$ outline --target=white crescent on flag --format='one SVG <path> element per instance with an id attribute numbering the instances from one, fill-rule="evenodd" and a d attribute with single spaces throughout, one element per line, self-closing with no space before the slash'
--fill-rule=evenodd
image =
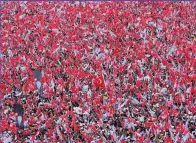
<path id="1" fill-rule="evenodd" d="M 100 78 L 99 80 L 99 84 L 102 84 L 102 80 Z"/>

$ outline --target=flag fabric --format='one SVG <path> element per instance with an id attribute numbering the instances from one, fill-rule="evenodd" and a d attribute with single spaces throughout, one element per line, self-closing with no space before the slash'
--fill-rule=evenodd
<path id="1" fill-rule="evenodd" d="M 96 77 L 93 81 L 94 86 L 97 88 L 104 88 L 102 89 L 106 90 L 105 82 L 103 77 L 104 76 L 100 75 Z"/>

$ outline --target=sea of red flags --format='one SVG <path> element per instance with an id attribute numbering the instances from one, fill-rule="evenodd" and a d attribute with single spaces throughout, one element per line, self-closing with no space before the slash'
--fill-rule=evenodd
<path id="1" fill-rule="evenodd" d="M 0 54 L 1 60 L 0 107 L 0 142 L 44 142 L 105 143 L 109 142 L 124 143 L 136 142 L 141 143 L 152 143 L 156 142 L 175 143 L 179 142 L 188 143 L 196 142 L 195 122 L 196 118 L 196 40 L 196 2 L 190 2 L 74 2 L 62 2 L 52 1 L 48 2 L 8 1 L 1 1 L 1 50 Z"/>

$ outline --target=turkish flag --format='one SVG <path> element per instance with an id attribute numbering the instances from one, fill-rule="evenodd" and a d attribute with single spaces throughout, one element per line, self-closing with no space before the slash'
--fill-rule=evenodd
<path id="1" fill-rule="evenodd" d="M 1 126 L 2 130 L 7 129 L 9 126 L 8 121 L 4 120 L 1 121 Z"/>
<path id="2" fill-rule="evenodd" d="M 169 122 L 165 123 L 164 130 L 169 130 L 170 126 L 171 127 L 169 123 L 167 123 Z"/>
<path id="3" fill-rule="evenodd" d="M 116 48 L 115 50 L 114 48 L 113 54 L 116 55 L 120 53 L 120 49 Z"/>
<path id="4" fill-rule="evenodd" d="M 41 79 L 42 83 L 46 83 L 47 81 L 47 77 L 45 75 L 41 77 Z"/>
<path id="5" fill-rule="evenodd" d="M 136 81 L 136 85 L 138 88 L 141 84 L 141 81 L 139 80 Z"/>
<path id="6" fill-rule="evenodd" d="M 102 75 L 97 77 L 96 77 L 93 82 L 93 83 L 96 88 L 101 87 L 105 90 L 106 89 L 104 79 Z"/>
<path id="7" fill-rule="evenodd" d="M 153 124 L 153 122 L 146 122 L 144 126 L 147 127 L 151 127 Z"/>
<path id="8" fill-rule="evenodd" d="M 18 132 L 17 131 L 17 129 L 16 124 L 11 124 L 10 126 L 10 130 L 14 133 Z"/>
<path id="9" fill-rule="evenodd" d="M 72 87 L 71 89 L 72 93 L 78 93 L 79 91 L 80 90 L 76 87 Z"/>
<path id="10" fill-rule="evenodd" d="M 166 143 L 172 143 L 172 139 L 170 137 L 166 137 L 165 142 Z"/>
<path id="11" fill-rule="evenodd" d="M 162 119 L 168 119 L 169 113 L 168 114 L 167 110 L 164 110 L 161 114 Z"/>
<path id="12" fill-rule="evenodd" d="M 4 95 L 4 94 L 6 90 L 6 85 L 4 84 L 0 84 L 1 91 L 3 95 Z"/>
<path id="13" fill-rule="evenodd" d="M 120 143 L 128 143 L 124 140 L 120 140 Z"/>

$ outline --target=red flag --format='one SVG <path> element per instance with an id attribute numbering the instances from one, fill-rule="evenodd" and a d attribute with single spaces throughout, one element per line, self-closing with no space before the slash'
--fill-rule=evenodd
<path id="1" fill-rule="evenodd" d="M 167 110 L 164 110 L 161 114 L 162 119 L 168 119 L 169 114 L 168 114 Z"/>
<path id="2" fill-rule="evenodd" d="M 16 116 L 16 113 L 12 112 L 9 114 L 10 118 L 12 118 Z"/>
<path id="3" fill-rule="evenodd" d="M 10 128 L 13 133 L 16 133 L 17 131 L 17 129 L 16 124 L 12 124 L 11 123 Z"/>
<path id="4" fill-rule="evenodd" d="M 141 84 L 141 81 L 139 80 L 136 81 L 136 85 L 138 88 Z"/>
<path id="5" fill-rule="evenodd" d="M 78 93 L 79 91 L 80 90 L 76 87 L 72 87 L 71 89 L 72 93 Z"/>
<path id="6" fill-rule="evenodd" d="M 148 122 L 143 125 L 146 127 L 151 127 L 153 124 L 153 122 Z"/>
<path id="7" fill-rule="evenodd" d="M 1 128 L 3 129 L 7 129 L 9 125 L 8 122 L 9 121 L 3 120 L 1 122 Z"/>
<path id="8" fill-rule="evenodd" d="M 162 60 L 163 65 L 167 65 L 167 60 L 165 59 Z"/>
<path id="9" fill-rule="evenodd" d="M 120 49 L 116 48 L 115 50 L 114 48 L 113 54 L 116 55 L 120 53 Z"/>
<path id="10" fill-rule="evenodd" d="M 165 130 L 169 130 L 170 126 L 171 127 L 169 123 L 167 122 L 164 127 Z"/>
<path id="11" fill-rule="evenodd" d="M 58 84 L 63 86 L 64 85 L 64 81 L 61 77 L 60 80 L 59 78 L 57 82 Z"/>
<path id="12" fill-rule="evenodd" d="M 170 114 L 172 114 L 170 115 L 176 117 L 180 114 L 179 113 L 178 111 L 174 109 L 175 110 L 171 110 Z"/>
<path id="13" fill-rule="evenodd" d="M 120 143 L 128 143 L 124 140 L 120 140 Z"/>
<path id="14" fill-rule="evenodd" d="M 42 83 L 46 83 L 47 82 L 47 78 L 45 74 L 44 77 L 43 75 L 41 79 Z"/>
<path id="15" fill-rule="evenodd" d="M 116 103 L 117 101 L 117 99 L 116 98 L 112 98 L 110 101 L 112 105 Z"/>
<path id="16" fill-rule="evenodd" d="M 173 143 L 171 137 L 166 137 L 165 142 L 166 143 Z"/>
<path id="17" fill-rule="evenodd" d="M 99 76 L 96 78 L 95 78 L 93 82 L 95 87 L 98 88 L 99 87 L 103 87 L 101 88 L 106 89 L 104 80 L 102 75 L 100 76 Z"/>
<path id="18" fill-rule="evenodd" d="M 103 143 L 102 140 L 98 140 L 98 143 Z"/>

